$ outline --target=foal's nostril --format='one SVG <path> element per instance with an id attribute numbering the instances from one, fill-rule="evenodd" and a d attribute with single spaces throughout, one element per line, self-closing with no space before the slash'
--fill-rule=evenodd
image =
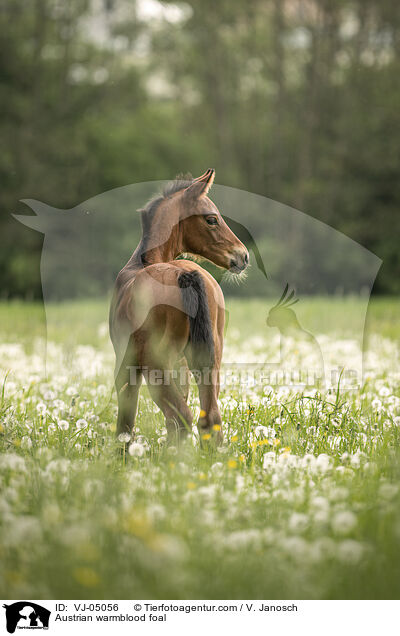
<path id="1" fill-rule="evenodd" d="M 239 273 L 244 270 L 247 266 L 249 262 L 249 255 L 247 251 L 243 252 L 243 250 L 238 250 L 234 253 L 234 257 L 230 261 L 230 267 L 233 272 Z"/>

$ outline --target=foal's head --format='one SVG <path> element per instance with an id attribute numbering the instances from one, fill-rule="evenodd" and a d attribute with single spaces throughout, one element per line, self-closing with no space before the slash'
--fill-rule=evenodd
<path id="1" fill-rule="evenodd" d="M 202 176 L 194 180 L 192 184 L 185 188 L 180 195 L 180 203 L 183 213 L 181 218 L 182 238 L 187 251 L 204 257 L 221 267 L 236 273 L 243 271 L 248 266 L 249 256 L 247 249 L 234 233 L 230 229 L 224 220 L 215 204 L 206 196 L 215 178 L 215 171 L 211 168 Z"/>
<path id="2" fill-rule="evenodd" d="M 205 258 L 217 265 L 234 273 L 239 273 L 247 267 L 249 260 L 249 255 L 245 246 L 230 229 L 222 217 L 217 207 L 207 196 L 209 190 L 214 180 L 215 171 L 211 169 L 197 179 L 175 181 L 167 187 L 163 197 L 157 200 L 156 209 L 145 211 L 144 223 L 153 239 L 158 238 L 164 252 L 164 258 L 170 260 L 182 253 L 188 253 Z"/>

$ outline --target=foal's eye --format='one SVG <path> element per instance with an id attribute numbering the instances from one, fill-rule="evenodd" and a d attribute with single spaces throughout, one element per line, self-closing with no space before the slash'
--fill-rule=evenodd
<path id="1" fill-rule="evenodd" d="M 215 226 L 218 225 L 218 220 L 216 216 L 207 216 L 206 219 L 207 224 L 211 226 Z"/>

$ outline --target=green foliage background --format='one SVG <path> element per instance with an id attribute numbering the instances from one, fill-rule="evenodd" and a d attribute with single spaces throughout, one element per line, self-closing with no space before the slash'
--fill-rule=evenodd
<path id="1" fill-rule="evenodd" d="M 374 291 L 393 294 L 400 291 L 399 221 L 400 43 L 400 5 L 394 0 L 269 0 L 188 0 L 183 3 L 151 3 L 147 0 L 31 0 L 0 0 L 0 287 L 3 296 L 41 297 L 39 263 L 43 236 L 21 225 L 11 217 L 11 212 L 27 212 L 20 198 L 35 198 L 60 208 L 69 208 L 103 191 L 130 183 L 170 178 L 179 172 L 202 173 L 207 167 L 216 167 L 218 183 L 255 192 L 293 206 L 335 227 L 377 254 L 384 261 Z M 111 249 L 119 252 L 118 237 Z"/>

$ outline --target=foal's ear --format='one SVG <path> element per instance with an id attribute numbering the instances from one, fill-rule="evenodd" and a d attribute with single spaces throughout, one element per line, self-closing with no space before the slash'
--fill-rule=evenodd
<path id="1" fill-rule="evenodd" d="M 215 175 L 215 169 L 209 169 L 201 176 L 194 180 L 192 184 L 184 190 L 184 196 L 190 198 L 199 198 L 207 195 L 214 181 Z"/>

